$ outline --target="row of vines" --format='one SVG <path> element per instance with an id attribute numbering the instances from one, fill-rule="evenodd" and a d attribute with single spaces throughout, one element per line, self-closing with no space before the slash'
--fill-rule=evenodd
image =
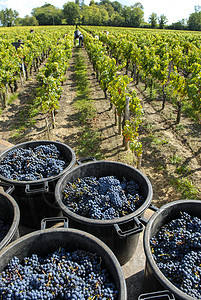
<path id="1" fill-rule="evenodd" d="M 110 96 L 111 107 L 115 105 L 115 112 L 118 116 L 118 122 L 115 117 L 119 130 L 120 135 L 123 128 L 123 142 L 127 150 L 129 144 L 131 151 L 137 154 L 139 164 L 142 152 L 142 145 L 139 140 L 138 128 L 142 120 L 143 111 L 139 99 L 136 95 L 135 90 L 129 90 L 128 83 L 134 81 L 137 87 L 140 80 L 144 83 L 145 89 L 149 88 L 149 99 L 154 99 L 153 94 L 153 87 L 157 86 L 163 98 L 161 111 L 164 109 L 167 98 L 167 94 L 174 95 L 174 104 L 177 108 L 177 113 L 176 124 L 180 123 L 183 102 L 187 101 L 192 108 L 197 119 L 200 120 L 201 104 L 201 36 L 198 34 L 177 33 L 148 31 L 135 31 L 131 29 L 119 29 L 110 28 L 110 33 L 104 30 L 105 28 L 84 27 L 85 32 L 85 44 L 100 86 L 103 90 L 107 99 L 107 91 Z M 121 75 L 120 71 L 126 68 L 126 75 Z M 128 70 L 132 74 L 128 77 Z"/>
<path id="2" fill-rule="evenodd" d="M 128 85 L 133 79 L 125 75 L 121 75 L 120 72 L 125 65 L 126 64 L 122 64 L 118 65 L 115 58 L 110 58 L 107 53 L 106 49 L 102 42 L 96 39 L 94 39 L 92 35 L 85 33 L 85 46 L 92 64 L 101 88 L 104 92 L 107 99 L 107 92 L 110 96 L 110 108 L 114 107 L 115 118 L 115 122 L 118 126 L 119 134 L 123 133 L 123 143 L 126 149 L 130 148 L 132 152 L 137 154 L 139 165 L 142 152 L 142 145 L 138 138 L 139 137 L 138 130 L 140 124 L 142 120 L 142 116 L 143 112 L 141 104 L 139 99 L 135 90 L 130 90 Z"/>
<path id="3" fill-rule="evenodd" d="M 84 32 L 84 42 L 98 80 L 106 98 L 109 93 L 110 106 L 115 108 L 115 121 L 118 126 L 119 134 L 123 133 L 123 142 L 126 149 L 130 148 L 140 159 L 142 152 L 142 145 L 139 140 L 138 128 L 142 120 L 143 110 L 135 89 L 129 89 L 129 83 L 133 81 L 138 84 L 140 80 L 144 82 L 145 89 L 149 88 L 149 97 L 153 99 L 153 86 L 158 85 L 163 97 L 162 109 L 164 109 L 168 91 L 175 95 L 178 114 L 176 122 L 180 123 L 182 102 L 188 100 L 199 117 L 201 108 L 201 38 L 200 34 L 171 32 L 165 31 L 146 31 L 123 28 L 110 28 L 109 34 L 105 33 L 104 28 L 90 27 L 86 26 L 80 29 Z M 59 107 L 59 100 L 62 92 L 62 88 L 69 60 L 72 54 L 74 28 L 70 26 L 55 27 L 36 27 L 34 31 L 29 28 L 13 28 L 1 30 L 0 35 L 0 60 L 1 64 L 0 83 L 0 96 L 3 109 L 6 104 L 6 99 L 9 87 L 12 93 L 17 90 L 19 81 L 23 86 L 23 80 L 28 80 L 33 70 L 38 72 L 37 77 L 39 86 L 34 104 L 46 113 L 47 127 L 49 118 L 53 127 L 55 123 L 55 112 Z M 126 67 L 126 74 L 122 75 L 122 70 Z M 45 61 L 44 66 L 39 70 L 39 66 Z M 99 35 L 99 40 L 93 37 Z M 130 78 L 128 74 L 129 69 L 131 73 Z"/>
<path id="4" fill-rule="evenodd" d="M 140 78 L 145 84 L 145 90 L 148 86 L 151 100 L 153 97 L 153 89 L 154 85 L 158 86 L 163 97 L 162 109 L 164 109 L 167 97 L 167 93 L 171 93 L 176 97 L 177 115 L 177 124 L 180 120 L 183 101 L 189 101 L 196 113 L 198 118 L 200 118 L 201 106 L 201 37 L 200 33 L 183 33 L 164 31 L 159 32 L 151 30 L 147 31 L 128 29 L 111 29 L 109 35 L 105 34 L 103 30 L 97 28 L 91 32 L 99 35 L 100 39 L 104 44 L 110 56 L 115 58 L 117 63 L 126 64 L 126 75 L 131 69 L 131 76 L 138 85 Z"/>
<path id="5" fill-rule="evenodd" d="M 70 27 L 37 27 L 33 32 L 29 27 L 23 28 L 11 28 L 0 31 L 0 89 L 1 105 L 4 110 L 8 94 L 16 92 L 20 83 L 23 87 L 23 82 L 27 81 L 34 70 L 37 74 L 38 85 L 37 94 L 34 105 L 42 112 L 47 115 L 47 126 L 49 127 L 49 118 L 54 127 L 54 112 L 59 106 L 59 101 L 62 91 L 62 85 L 65 79 L 65 74 L 68 67 L 68 62 L 72 54 L 73 40 L 73 27 L 69 26 Z M 40 67 L 43 62 L 44 66 Z"/>

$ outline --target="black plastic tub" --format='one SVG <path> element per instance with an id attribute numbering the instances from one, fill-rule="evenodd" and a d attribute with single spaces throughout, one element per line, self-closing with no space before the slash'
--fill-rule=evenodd
<path id="1" fill-rule="evenodd" d="M 201 218 L 201 201 L 197 200 L 189 200 L 185 199 L 172 202 L 163 206 L 156 212 L 152 216 L 149 220 L 145 229 L 144 236 L 144 248 L 146 259 L 146 264 L 144 276 L 143 289 L 144 292 L 158 291 L 163 290 L 167 290 L 174 295 L 175 299 L 186 300 L 195 300 L 195 298 L 189 296 L 183 292 L 170 282 L 162 272 L 161 272 L 156 263 L 151 252 L 150 243 L 150 239 L 159 231 L 162 226 L 179 217 L 179 212 L 186 212 L 193 216 L 198 216 L 196 217 Z"/>
<path id="2" fill-rule="evenodd" d="M 118 261 L 110 249 L 101 241 L 95 237 L 85 232 L 74 229 L 70 229 L 62 228 L 60 229 L 47 229 L 33 232 L 22 237 L 16 241 L 11 244 L 0 252 L 0 271 L 1 273 L 8 263 L 14 256 L 18 257 L 21 262 L 24 257 L 28 257 L 33 254 L 37 254 L 38 256 L 45 257 L 56 250 L 61 247 L 68 251 L 80 250 L 84 250 L 97 253 L 102 259 L 102 264 L 107 270 L 118 291 L 118 300 L 127 300 L 127 291 L 126 284 L 121 267 Z"/>
<path id="3" fill-rule="evenodd" d="M 54 144 L 60 152 L 61 157 L 68 165 L 60 174 L 39 180 L 31 181 L 22 181 L 12 180 L 0 175 L 0 181 L 13 185 L 15 189 L 12 193 L 12 196 L 18 204 L 19 206 L 21 216 L 20 219 L 20 224 L 27 227 L 36 229 L 40 229 L 41 220 L 46 217 L 50 217 L 62 215 L 61 210 L 58 206 L 55 200 L 55 187 L 58 180 L 62 175 L 73 167 L 76 161 L 75 153 L 69 146 L 60 142 L 45 140 L 38 141 L 32 141 L 20 144 L 17 145 L 3 152 L 0 156 L 0 163 L 6 155 L 11 151 L 15 149 L 24 148 L 32 148 L 36 147 L 40 145 L 45 145 Z"/>
<path id="4" fill-rule="evenodd" d="M 0 241 L 0 250 L 1 250 L 10 243 L 18 238 L 19 238 L 19 231 L 20 213 L 19 208 L 15 200 L 8 194 L 2 191 L 0 193 L 0 220 L 2 220 L 5 224 L 9 225 L 9 229 L 7 233 L 4 238 Z"/>
<path id="5" fill-rule="evenodd" d="M 151 184 L 147 177 L 143 173 L 131 166 L 122 163 L 107 161 L 97 161 L 83 164 L 71 170 L 60 179 L 56 185 L 55 194 L 58 204 L 62 210 L 64 216 L 68 216 L 70 227 L 80 229 L 90 233 L 99 238 L 108 245 L 117 257 L 121 265 L 125 264 L 133 255 L 138 244 L 139 236 L 143 229 L 143 224 L 139 221 L 138 216 L 142 216 L 144 212 L 149 206 L 151 202 L 153 193 Z M 124 177 L 128 180 L 133 179 L 139 186 L 139 193 L 143 196 L 144 200 L 143 204 L 133 213 L 126 216 L 115 219 L 107 220 L 95 220 L 81 216 L 69 210 L 66 205 L 62 201 L 62 193 L 67 183 L 76 181 L 79 178 L 90 176 L 94 176 L 98 178 L 105 176 L 111 176 L 109 175 L 117 176 L 121 181 Z"/>

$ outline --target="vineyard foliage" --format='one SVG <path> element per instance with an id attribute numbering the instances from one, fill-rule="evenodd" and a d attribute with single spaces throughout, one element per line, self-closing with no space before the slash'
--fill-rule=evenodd
<path id="1" fill-rule="evenodd" d="M 124 116 L 126 101 L 127 96 L 131 99 L 129 106 L 130 106 L 131 119 L 122 121 L 123 127 L 123 133 L 124 137 L 129 143 L 131 150 L 139 155 L 142 153 L 142 146 L 139 140 L 138 129 L 143 114 L 140 102 L 134 91 L 131 93 L 128 88 L 129 81 L 134 80 L 137 85 L 140 79 L 145 85 L 145 89 L 149 88 L 149 95 L 150 99 L 154 99 L 153 87 L 157 86 L 160 89 L 163 99 L 162 109 L 164 109 L 168 93 L 173 95 L 175 104 L 177 107 L 177 116 L 176 123 L 180 122 L 183 101 L 188 101 L 192 107 L 198 120 L 200 119 L 201 103 L 201 35 L 198 33 L 145 30 L 140 30 L 124 28 L 110 28 L 108 33 L 108 27 L 100 27 L 86 26 L 81 29 L 85 30 L 85 44 L 101 87 L 105 93 L 109 91 L 111 103 L 115 106 L 118 116 Z M 126 75 L 122 76 L 117 73 L 126 66 Z M 127 77 L 129 68 L 131 71 L 131 77 Z M 99 40 L 92 37 L 99 36 Z"/>
<path id="2" fill-rule="evenodd" d="M 84 43 L 101 88 L 104 92 L 105 98 L 109 98 L 111 107 L 115 107 L 115 118 L 119 120 L 119 133 L 123 133 L 124 141 L 128 142 L 131 150 L 141 156 L 142 146 L 139 140 L 138 129 L 142 119 L 143 111 L 135 90 L 129 90 L 129 84 L 132 80 L 136 85 L 141 81 L 149 91 L 149 99 L 154 99 L 153 87 L 157 86 L 161 92 L 163 99 L 163 110 L 168 93 L 175 96 L 178 114 L 176 123 L 180 122 L 183 101 L 188 101 L 199 118 L 201 109 L 201 33 L 141 29 L 83 26 L 79 26 L 84 36 Z M 54 26 L 44 27 L 40 26 L 31 31 L 29 27 L 1 28 L 0 33 L 0 96 L 3 109 L 6 104 L 6 99 L 9 87 L 12 93 L 17 90 L 19 81 L 28 80 L 33 70 L 38 72 L 37 79 L 39 85 L 35 102 L 42 112 L 51 116 L 54 126 L 54 113 L 59 107 L 59 101 L 62 91 L 62 85 L 66 78 L 66 73 L 72 53 L 74 26 Z M 126 74 L 123 75 L 123 68 L 126 68 Z M 131 71 L 130 78 L 127 74 Z M 40 67 L 43 62 L 44 66 Z"/>
<path id="3" fill-rule="evenodd" d="M 0 32 L 0 59 L 1 63 L 0 88 L 0 92 L 2 107 L 4 108 L 6 104 L 6 96 L 8 92 L 8 88 L 9 86 L 12 92 L 17 90 L 19 81 L 28 80 L 33 70 L 38 72 L 37 78 L 39 85 L 35 101 L 35 105 L 41 108 L 41 111 L 52 116 L 55 110 L 59 108 L 59 101 L 62 91 L 62 85 L 65 79 L 65 74 L 68 67 L 68 62 L 72 54 L 73 42 L 73 26 L 66 27 L 36 27 L 34 31 L 28 27 L 22 28 L 16 28 L 2 29 Z M 39 68 L 43 62 L 45 62 L 44 67 Z M 52 122 L 54 122 L 54 118 L 52 118 Z"/>
<path id="4" fill-rule="evenodd" d="M 198 32 L 182 32 L 163 30 L 165 31 L 122 28 L 110 28 L 108 34 L 104 33 L 109 28 L 103 27 L 99 28 L 90 26 L 85 28 L 88 32 L 91 31 L 93 35 L 99 35 L 99 39 L 107 47 L 109 55 L 115 58 L 118 64 L 126 63 L 127 67 L 132 70 L 132 76 L 137 84 L 139 81 L 139 75 L 145 84 L 145 87 L 149 87 L 150 93 L 150 98 L 152 98 L 153 86 L 156 84 L 160 86 L 165 98 L 167 88 L 170 89 L 172 93 L 176 95 L 179 108 L 185 98 L 188 100 L 199 115 L 201 110 L 201 34 Z"/>

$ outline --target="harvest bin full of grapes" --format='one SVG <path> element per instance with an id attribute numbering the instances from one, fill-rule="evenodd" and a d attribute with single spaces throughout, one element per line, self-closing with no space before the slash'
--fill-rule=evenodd
<path id="1" fill-rule="evenodd" d="M 123 300 L 127 300 L 127 290 L 125 281 L 121 267 L 117 259 L 113 253 L 102 241 L 87 233 L 76 229 L 59 228 L 41 230 L 35 231 L 20 238 L 5 248 L 0 253 L 0 298 L 3 299 L 89 299 L 100 299 Z"/>
<path id="2" fill-rule="evenodd" d="M 163 206 L 156 212 L 152 216 L 149 220 L 145 229 L 144 236 L 144 249 L 146 257 L 146 264 L 144 277 L 143 290 L 147 292 L 161 290 L 168 290 L 174 295 L 175 299 L 186 300 L 201 299 L 201 213 L 201 202 L 198 200 L 177 200 Z"/>
<path id="3" fill-rule="evenodd" d="M 74 168 L 61 177 L 56 185 L 55 192 L 55 197 L 64 216 L 68 216 L 70 227 L 80 229 L 90 233 L 99 238 L 108 245 L 117 257 L 121 264 L 125 264 L 133 255 L 136 249 L 138 243 L 139 235 L 143 230 L 143 226 L 138 217 L 143 215 L 144 211 L 149 207 L 151 202 L 153 193 L 151 184 L 147 177 L 140 171 L 131 166 L 122 163 L 110 161 L 96 161 L 82 164 Z"/>
<path id="4" fill-rule="evenodd" d="M 46 217 L 55 217 L 61 215 L 61 211 L 56 203 L 54 194 L 57 181 L 63 174 L 74 166 L 76 160 L 74 151 L 67 145 L 61 142 L 45 140 L 38 141 L 32 141 L 19 144 L 3 152 L 0 156 L 0 180 L 14 186 L 14 190 L 11 194 L 19 206 L 20 212 L 20 224 L 26 227 L 40 229 L 42 219 Z"/>

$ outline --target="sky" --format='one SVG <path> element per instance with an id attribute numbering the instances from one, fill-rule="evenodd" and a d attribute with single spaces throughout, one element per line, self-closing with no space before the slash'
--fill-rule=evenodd
<path id="1" fill-rule="evenodd" d="M 188 19 L 190 14 L 195 11 L 194 7 L 200 5 L 201 7 L 201 0 L 140 0 L 116 0 L 123 5 L 130 6 L 138 2 L 142 4 L 144 8 L 144 19 L 147 23 L 149 17 L 153 12 L 157 14 L 158 17 L 163 14 L 167 17 L 168 21 L 167 25 L 178 21 L 182 19 Z M 49 3 L 59 8 L 63 8 L 63 5 L 69 1 L 67 0 L 30 0 L 0 0 L 0 10 L 7 8 L 12 8 L 12 10 L 16 10 L 21 18 L 27 15 L 31 16 L 32 9 L 36 7 L 40 7 L 46 3 Z M 84 2 L 87 6 L 89 4 L 90 0 L 84 0 Z"/>

